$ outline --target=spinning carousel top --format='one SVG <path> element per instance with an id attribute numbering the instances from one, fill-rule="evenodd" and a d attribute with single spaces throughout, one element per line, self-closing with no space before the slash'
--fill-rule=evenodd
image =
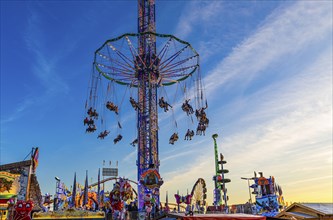
<path id="1" fill-rule="evenodd" d="M 160 34 L 149 32 L 137 33 L 136 34 L 128 33 L 106 41 L 100 48 L 95 51 L 94 65 L 98 72 L 108 79 L 123 85 L 128 85 L 136 87 L 139 86 L 139 81 L 144 77 L 152 83 L 161 86 L 171 85 L 177 82 L 184 80 L 193 74 L 199 68 L 199 55 L 188 42 L 183 41 L 172 35 Z M 153 39 L 150 41 L 148 40 L 148 47 L 156 46 L 157 54 L 139 54 L 137 50 L 138 46 L 138 38 L 143 36 L 147 39 Z M 152 73 L 154 76 L 149 76 L 141 74 L 139 72 Z"/>

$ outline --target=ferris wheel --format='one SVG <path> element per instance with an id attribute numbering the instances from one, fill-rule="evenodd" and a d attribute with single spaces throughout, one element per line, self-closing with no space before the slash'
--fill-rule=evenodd
<path id="1" fill-rule="evenodd" d="M 205 180 L 201 178 L 199 178 L 195 183 L 192 189 L 191 194 L 192 198 L 191 203 L 192 208 L 193 206 L 193 211 L 200 212 L 204 211 L 203 210 L 203 208 L 206 204 L 206 200 L 207 196 L 206 194 L 207 190 Z"/>

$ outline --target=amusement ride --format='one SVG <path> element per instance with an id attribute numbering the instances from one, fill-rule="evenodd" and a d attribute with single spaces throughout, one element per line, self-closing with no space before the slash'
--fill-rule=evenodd
<path id="1" fill-rule="evenodd" d="M 220 161 L 218 158 L 218 149 L 216 140 L 218 136 L 218 134 L 213 134 L 212 137 L 214 141 L 215 162 L 215 175 L 213 178 L 215 187 L 214 192 L 214 205 L 217 206 L 221 206 L 222 204 L 222 199 L 224 202 L 225 212 L 228 212 L 228 207 L 227 203 L 228 199 L 227 192 L 226 183 L 232 182 L 230 181 L 232 180 L 225 178 L 225 174 L 229 172 L 229 170 L 225 169 L 224 169 L 223 165 L 227 163 L 224 159 L 224 157 L 222 153 L 220 155 Z M 221 191 L 223 194 L 223 198 L 221 198 Z"/>
<path id="2" fill-rule="evenodd" d="M 208 107 L 201 79 L 199 61 L 199 55 L 189 43 L 169 34 L 156 34 L 155 15 L 155 0 L 138 0 L 138 33 L 127 33 L 115 38 L 107 40 L 104 44 L 95 51 L 92 73 L 86 107 L 87 115 L 84 121 L 87 133 L 98 133 L 97 138 L 103 139 L 111 134 L 106 124 L 113 121 L 117 133 L 113 141 L 115 145 L 124 138 L 121 133 L 122 125 L 121 118 L 122 110 L 127 108 L 122 105 L 126 98 L 137 114 L 137 133 L 130 145 L 137 146 L 137 164 L 138 206 L 139 210 L 143 210 L 145 205 L 144 198 L 149 194 L 158 205 L 160 202 L 160 186 L 164 183 L 159 171 L 160 162 L 159 157 L 159 139 L 158 106 L 163 110 L 163 115 L 171 111 L 174 118 L 174 112 L 178 108 L 185 112 L 187 120 L 191 122 L 184 134 L 184 140 L 192 140 L 194 135 L 204 135 L 209 122 L 205 111 Z M 179 138 L 180 132 L 176 131 L 170 137 L 169 144 L 174 144 Z M 197 121 L 196 127 L 192 128 L 194 115 Z M 175 119 L 173 124 L 177 129 L 177 123 Z M 173 85 L 175 89 L 166 89 Z M 118 96 L 118 92 L 123 94 Z"/>
<path id="3" fill-rule="evenodd" d="M 200 212 L 202 213 L 205 206 L 206 206 L 207 192 L 206 183 L 204 179 L 202 178 L 198 178 L 198 179 L 193 186 L 192 190 L 191 191 L 191 206 L 193 207 L 193 211 Z"/>
<path id="4" fill-rule="evenodd" d="M 2 192 L 6 191 L 10 192 L 14 180 L 23 184 L 17 196 L 20 200 L 15 205 L 14 196 L 5 200 L 10 214 L 13 220 L 31 219 L 30 214 L 34 202 L 29 200 L 29 193 L 34 192 L 33 199 L 43 212 L 34 213 L 34 219 L 43 219 L 53 217 L 59 218 L 71 216 L 78 216 L 97 219 L 105 219 L 104 207 L 112 211 L 113 219 L 125 219 L 127 208 L 131 207 L 131 211 L 135 212 L 139 211 L 139 219 L 150 218 L 152 210 L 162 208 L 160 200 L 160 187 L 164 183 L 159 171 L 160 164 L 159 155 L 159 107 L 165 116 L 170 111 L 173 117 L 173 124 L 177 130 L 178 126 L 173 112 L 181 109 L 188 122 L 187 131 L 183 132 L 185 140 L 191 141 L 195 135 L 205 135 L 205 131 L 209 124 L 206 112 L 208 107 L 200 74 L 199 55 L 189 43 L 169 34 L 156 34 L 155 15 L 155 0 L 138 0 L 138 33 L 126 33 L 118 37 L 107 40 L 95 51 L 90 84 L 85 109 L 87 114 L 83 121 L 86 128 L 86 133 L 97 134 L 97 138 L 102 140 L 114 134 L 114 145 L 122 140 L 122 110 L 127 110 L 123 103 L 126 99 L 136 113 L 136 134 L 130 145 L 137 146 L 137 181 L 115 176 L 100 180 L 100 169 L 98 173 L 98 182 L 88 185 L 88 174 L 87 170 L 84 187 L 76 182 L 76 172 L 74 176 L 73 188 L 69 190 L 56 176 L 56 192 L 52 201 L 50 194 L 39 195 L 40 188 L 34 175 L 38 162 L 38 148 L 33 148 L 31 155 L 31 160 L 1 166 Z M 255 175 L 251 178 L 242 178 L 248 181 L 250 200 L 250 206 L 252 213 L 271 217 L 277 215 L 281 208 L 285 206 L 281 187 L 276 183 L 273 175 L 266 179 L 261 171 L 259 176 Z M 216 140 L 218 135 L 214 133 L 215 173 L 213 179 L 215 187 L 214 192 L 214 206 L 223 208 L 222 213 L 229 213 L 226 183 L 232 182 L 224 176 L 230 171 L 224 168 L 225 161 L 222 153 L 218 157 L 218 149 Z M 181 203 L 186 203 L 186 210 L 185 215 L 205 212 L 207 193 L 206 183 L 204 179 L 198 178 L 191 191 L 185 196 L 175 193 L 176 203 L 179 212 Z M 110 193 L 102 191 L 100 185 L 109 181 L 114 181 L 113 188 Z M 169 144 L 174 145 L 178 140 L 181 132 L 176 131 L 169 137 Z M 250 187 L 256 199 L 254 208 L 252 202 Z M 54 206 L 53 213 L 48 213 L 51 202 Z M 165 208 L 169 206 L 167 193 Z M 131 183 L 137 185 L 137 190 L 132 188 Z M 108 122 L 113 122 L 113 126 L 107 126 Z M 254 184 L 250 185 L 248 180 L 253 180 Z M 96 210 L 93 214 L 86 210 Z M 109 130 L 110 128 L 115 129 L 116 133 Z M 174 86 L 177 89 L 167 89 Z M 20 169 L 20 174 L 15 173 Z M 30 182 L 35 182 L 32 187 Z M 62 212 L 65 208 L 68 212 Z"/>

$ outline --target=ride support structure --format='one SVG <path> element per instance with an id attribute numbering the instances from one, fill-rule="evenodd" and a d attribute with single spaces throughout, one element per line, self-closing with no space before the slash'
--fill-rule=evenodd
<path id="1" fill-rule="evenodd" d="M 256 214 L 259 214 L 263 216 L 269 217 L 273 217 L 277 215 L 281 206 L 281 209 L 284 205 L 284 200 L 282 194 L 282 188 L 276 182 L 274 176 L 269 176 L 268 178 L 264 177 L 262 172 L 258 172 L 260 176 L 258 178 L 256 172 L 254 172 L 254 176 L 252 179 L 254 180 L 254 184 L 253 184 L 249 187 L 254 189 L 253 194 L 255 194 L 255 210 L 252 211 Z"/>
<path id="2" fill-rule="evenodd" d="M 224 212 L 228 213 L 228 207 L 227 202 L 228 200 L 226 184 L 227 183 L 231 182 L 231 180 L 226 178 L 224 174 L 229 172 L 229 170 L 225 169 L 224 170 L 223 164 L 224 164 L 228 163 L 224 160 L 224 157 L 221 152 L 220 156 L 220 160 L 219 161 L 218 154 L 218 149 L 216 140 L 218 136 L 217 134 L 213 134 L 212 137 L 214 141 L 214 145 L 215 165 L 215 175 L 213 178 L 215 187 L 214 192 L 214 203 L 212 203 L 216 206 L 222 206 L 224 201 Z M 223 198 L 221 198 L 221 192 L 223 192 Z"/>
<path id="3" fill-rule="evenodd" d="M 157 63 L 158 59 L 156 55 L 156 37 L 153 35 L 139 35 L 138 38 L 139 45 L 137 58 L 145 61 L 137 68 L 138 86 L 138 97 L 140 109 L 138 112 L 138 153 L 137 157 L 138 175 L 138 190 L 139 194 L 138 199 L 138 206 L 139 210 L 143 208 L 144 204 L 144 196 L 147 191 L 150 191 L 144 183 L 145 174 L 148 172 L 156 176 L 151 175 L 152 179 L 151 185 L 155 185 L 152 194 L 158 205 L 159 203 L 159 187 L 163 182 L 159 174 L 159 166 L 160 166 L 158 154 L 158 122 L 157 99 L 157 90 L 159 73 L 155 65 L 151 65 L 153 61 Z M 138 30 L 139 34 L 147 32 L 156 33 L 155 16 L 155 4 L 154 0 L 138 0 Z"/>

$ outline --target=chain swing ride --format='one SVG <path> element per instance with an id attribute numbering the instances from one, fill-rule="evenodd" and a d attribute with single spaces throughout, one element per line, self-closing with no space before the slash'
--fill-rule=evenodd
<path id="1" fill-rule="evenodd" d="M 90 87 L 86 105 L 87 116 L 83 122 L 87 126 L 86 133 L 99 133 L 97 138 L 104 139 L 111 133 L 107 130 L 106 123 L 110 121 L 115 121 L 113 128 L 117 129 L 118 134 L 114 140 L 115 144 L 122 140 L 121 130 L 122 128 L 120 119 L 123 103 L 130 103 L 137 114 L 137 136 L 130 145 L 137 145 L 138 187 L 138 207 L 141 211 L 144 206 L 144 195 L 150 193 L 155 202 L 159 205 L 159 189 L 163 182 L 159 172 L 160 163 L 158 153 L 159 148 L 158 141 L 158 106 L 163 110 L 163 114 L 167 114 L 169 110 L 174 111 L 179 106 L 193 122 L 192 115 L 196 116 L 198 123 L 196 130 L 196 135 L 204 135 L 209 122 L 204 109 L 208 107 L 204 94 L 199 67 L 199 55 L 188 42 L 181 40 L 173 35 L 156 33 L 155 18 L 155 0 L 138 0 L 138 33 L 127 33 L 115 38 L 107 40 L 104 44 L 95 51 Z M 172 89 L 169 97 L 175 96 L 174 100 L 181 99 L 178 103 L 169 103 L 166 87 L 177 86 L 176 92 Z M 192 140 L 195 132 L 189 128 L 185 134 L 185 140 Z M 177 131 L 171 135 L 169 143 L 173 144 L 179 139 Z M 109 82 L 105 93 L 103 84 L 104 80 Z M 125 90 L 123 96 L 117 97 L 118 93 Z M 115 120 L 106 120 L 111 115 Z M 182 91 L 182 98 L 179 94 L 178 90 Z"/>

